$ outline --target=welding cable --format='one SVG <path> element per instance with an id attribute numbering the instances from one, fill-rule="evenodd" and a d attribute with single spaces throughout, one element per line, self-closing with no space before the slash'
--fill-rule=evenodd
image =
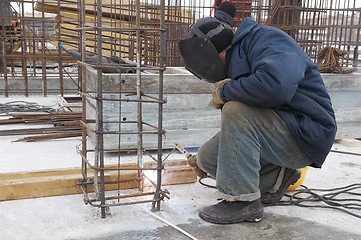
<path id="1" fill-rule="evenodd" d="M 201 185 L 211 188 L 216 188 L 214 189 L 218 188 L 214 185 L 211 185 L 203 182 L 203 180 L 209 178 L 214 179 L 210 177 L 208 177 L 201 179 L 200 177 L 198 181 Z"/>
<path id="2" fill-rule="evenodd" d="M 197 240 L 197 238 L 196 238 L 177 226 L 169 222 L 163 218 L 146 209 L 142 206 L 138 205 L 138 207 L 139 207 L 149 214 L 165 223 L 170 226 L 174 228 L 182 233 L 188 237 L 193 240 Z"/>
<path id="3" fill-rule="evenodd" d="M 361 210 L 361 199 L 351 198 L 343 198 L 337 197 L 342 194 L 345 195 L 345 194 L 357 196 L 361 196 L 361 193 L 352 191 L 361 189 L 361 184 L 356 183 L 347 186 L 329 189 L 311 189 L 301 184 L 302 189 L 292 190 L 284 195 L 290 200 L 280 201 L 274 204 L 268 204 L 264 206 L 288 206 L 295 205 L 301 207 L 328 208 L 333 209 L 341 211 L 358 218 L 361 218 L 361 215 L 350 211 L 351 210 Z M 313 204 L 309 203 L 317 203 L 325 203 L 327 205 Z M 325 194 L 321 194 L 317 192 L 326 192 Z"/>
<path id="4" fill-rule="evenodd" d="M 297 189 L 288 192 L 284 195 L 290 199 L 286 200 L 283 200 L 273 204 L 265 204 L 265 207 L 270 206 L 291 206 L 293 205 L 301 207 L 328 208 L 337 210 L 341 211 L 358 218 L 361 218 L 361 215 L 352 212 L 349 210 L 357 210 L 361 211 L 361 198 L 342 198 L 338 197 L 343 194 L 343 195 L 348 194 L 348 195 L 361 196 L 361 193 L 353 192 L 353 191 L 361 189 L 361 184 L 356 183 L 347 186 L 335 188 L 327 189 L 317 189 L 315 188 L 311 189 L 303 185 L 302 185 Z M 203 179 L 199 179 L 199 183 L 204 186 L 212 188 L 216 188 L 216 186 L 204 183 Z M 325 192 L 325 194 L 321 194 L 317 192 Z M 308 203 L 316 203 L 317 201 L 317 205 Z M 327 205 L 319 205 L 323 202 L 323 203 Z"/>
<path id="5" fill-rule="evenodd" d="M 59 41 L 61 46 L 59 47 L 63 49 L 62 45 L 63 46 L 65 45 L 78 49 L 80 52 L 81 48 L 74 44 L 67 43 L 65 42 Z M 98 54 L 97 53 L 93 51 L 91 51 L 87 49 L 85 51 L 88 53 L 90 53 L 94 55 Z"/>

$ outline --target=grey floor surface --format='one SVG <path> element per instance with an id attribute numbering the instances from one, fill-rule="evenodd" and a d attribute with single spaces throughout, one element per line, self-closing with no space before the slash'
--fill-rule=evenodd
<path id="1" fill-rule="evenodd" d="M 84 204 L 83 194 L 8 201 L 0 202 L 0 239 L 12 240 L 33 239 L 39 240 L 44 239 L 158 239 L 192 239 L 170 225 L 163 222 L 149 213 L 150 204 L 135 205 L 112 207 L 109 214 L 105 219 L 101 219 L 99 209 Z M 170 223 L 182 229 L 196 239 L 278 239 L 283 240 L 294 239 L 298 240 L 305 239 L 361 239 L 361 219 L 337 210 L 313 207 L 303 208 L 295 206 L 283 206 L 265 207 L 263 220 L 258 223 L 243 223 L 227 225 L 218 225 L 207 223 L 198 217 L 198 209 L 217 202 L 217 190 L 203 186 L 198 183 L 164 186 L 170 193 L 171 200 L 166 199 L 161 204 L 161 210 L 155 214 Z M 30 143 L 16 143 L 12 141 L 20 137 L 0 137 L 0 155 L 1 159 L 0 172 L 26 171 L 64 167 L 80 166 L 80 158 L 76 151 L 76 147 L 80 142 L 79 138 Z M 331 152 L 328 157 L 322 169 L 309 168 L 304 184 L 310 188 L 329 188 L 340 187 L 355 183 L 361 183 L 361 156 Z M 361 154 L 361 146 L 351 147 L 335 143 L 332 149 Z M 361 214 L 361 211 L 353 210 L 352 213 Z"/>

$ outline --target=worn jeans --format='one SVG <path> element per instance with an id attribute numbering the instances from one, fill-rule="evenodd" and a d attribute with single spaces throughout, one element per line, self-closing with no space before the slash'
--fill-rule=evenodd
<path id="1" fill-rule="evenodd" d="M 270 108 L 259 108 L 249 106 L 240 102 L 231 101 L 224 104 L 221 114 L 221 131 L 199 148 L 197 159 L 197 164 L 204 171 L 216 178 L 216 185 L 220 192 L 225 194 L 225 199 L 229 201 L 252 201 L 260 198 L 261 194 L 270 191 L 274 186 L 278 177 L 282 167 L 295 169 L 304 167 L 310 165 L 311 161 L 303 152 L 289 130 L 285 122 Z"/>

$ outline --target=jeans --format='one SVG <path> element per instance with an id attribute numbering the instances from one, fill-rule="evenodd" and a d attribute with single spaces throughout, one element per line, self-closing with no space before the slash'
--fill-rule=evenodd
<path id="1" fill-rule="evenodd" d="M 199 148 L 197 156 L 197 165 L 204 171 L 216 178 L 216 185 L 220 192 L 225 193 L 225 199 L 229 201 L 251 201 L 259 199 L 261 194 L 270 191 L 274 186 L 282 167 L 295 169 L 304 167 L 310 165 L 312 162 L 303 152 L 289 130 L 285 122 L 270 108 L 259 108 L 249 106 L 240 102 L 231 101 L 224 104 L 221 114 L 221 131 Z"/>

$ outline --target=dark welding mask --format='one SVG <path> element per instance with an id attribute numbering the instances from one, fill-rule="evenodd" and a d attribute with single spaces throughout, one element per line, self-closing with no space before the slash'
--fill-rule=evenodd
<path id="1" fill-rule="evenodd" d="M 220 58 L 219 53 L 226 49 L 232 42 L 234 34 L 232 28 L 234 24 L 233 18 L 235 14 L 235 8 L 229 1 L 226 4 L 222 4 L 219 10 L 216 12 L 215 17 L 207 17 L 200 19 L 194 24 L 190 26 L 190 34 L 189 38 L 181 40 L 178 44 L 181 56 L 184 62 L 184 67 L 197 77 L 208 82 L 213 83 L 226 78 L 225 69 Z"/>
<path id="2" fill-rule="evenodd" d="M 195 25 L 191 26 L 191 30 L 193 34 L 193 36 L 187 39 L 182 40 L 178 43 L 180 54 L 184 61 L 185 68 L 195 75 L 195 76 L 208 82 L 213 83 L 226 78 L 225 69 L 223 65 L 219 56 L 219 52 L 215 46 L 211 41 L 211 38 L 219 34 L 228 27 L 225 23 L 220 23 L 217 27 L 205 34 Z"/>

